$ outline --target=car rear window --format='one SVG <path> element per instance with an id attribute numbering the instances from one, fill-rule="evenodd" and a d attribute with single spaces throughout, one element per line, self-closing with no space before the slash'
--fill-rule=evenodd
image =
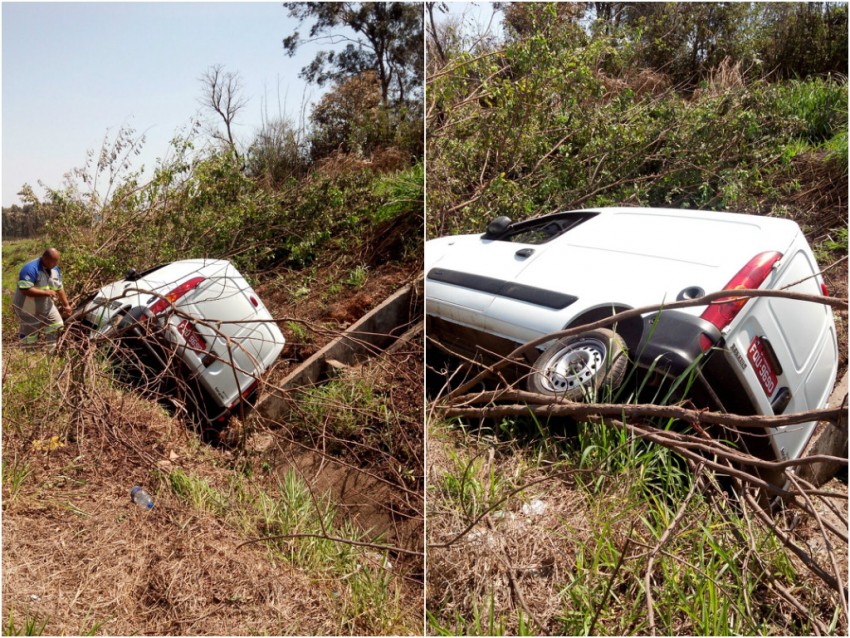
<path id="1" fill-rule="evenodd" d="M 567 212 L 565 213 L 557 213 L 534 219 L 520 222 L 512 223 L 505 232 L 495 236 L 485 234 L 483 239 L 488 239 L 535 245 L 543 244 L 565 233 L 597 215 L 595 212 Z"/>

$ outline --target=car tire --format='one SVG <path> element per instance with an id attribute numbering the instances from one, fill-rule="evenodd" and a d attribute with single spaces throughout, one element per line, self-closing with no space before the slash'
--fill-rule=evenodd
<path id="1" fill-rule="evenodd" d="M 623 381 L 628 363 L 627 348 L 623 339 L 615 331 L 601 328 L 557 340 L 541 354 L 534 364 L 526 384 L 529 391 L 575 401 L 583 400 L 594 396 L 602 388 L 616 389 Z"/>

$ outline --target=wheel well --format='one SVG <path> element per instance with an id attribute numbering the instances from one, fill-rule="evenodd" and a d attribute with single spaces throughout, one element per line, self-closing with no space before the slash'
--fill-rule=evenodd
<path id="1" fill-rule="evenodd" d="M 635 352 L 641 341 L 643 330 L 643 320 L 639 315 L 604 327 L 615 330 L 624 340 L 630 352 Z M 597 321 L 607 318 L 624 311 L 631 310 L 629 306 L 612 304 L 607 306 L 603 306 L 588 310 L 574 318 L 565 328 L 569 328 L 584 325 L 588 325 Z"/>

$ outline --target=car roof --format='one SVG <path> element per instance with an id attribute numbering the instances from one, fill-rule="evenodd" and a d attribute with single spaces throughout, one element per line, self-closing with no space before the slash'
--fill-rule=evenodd
<path id="1" fill-rule="evenodd" d="M 482 234 L 440 238 L 426 243 L 426 275 L 434 268 L 472 278 L 484 278 L 577 297 L 581 300 L 572 308 L 576 311 L 612 303 L 633 307 L 672 300 L 686 287 L 698 286 L 707 291 L 720 290 L 755 255 L 769 251 L 786 252 L 800 231 L 796 224 L 788 220 L 732 213 L 656 208 L 611 207 L 578 211 L 568 211 L 538 218 L 544 224 L 559 217 L 582 216 L 582 222 L 550 237 L 529 237 L 525 233 L 505 240 Z M 492 308 L 508 302 L 496 298 Z M 431 297 L 439 293 L 432 286 Z"/>

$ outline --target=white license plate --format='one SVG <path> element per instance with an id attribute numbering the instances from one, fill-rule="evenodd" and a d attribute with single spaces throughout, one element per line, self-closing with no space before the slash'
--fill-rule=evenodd
<path id="1" fill-rule="evenodd" d="M 752 365 L 758 379 L 763 389 L 768 397 L 772 396 L 778 384 L 777 376 L 771 365 L 766 353 L 760 337 L 756 336 L 753 340 L 748 350 L 748 358 Z"/>

